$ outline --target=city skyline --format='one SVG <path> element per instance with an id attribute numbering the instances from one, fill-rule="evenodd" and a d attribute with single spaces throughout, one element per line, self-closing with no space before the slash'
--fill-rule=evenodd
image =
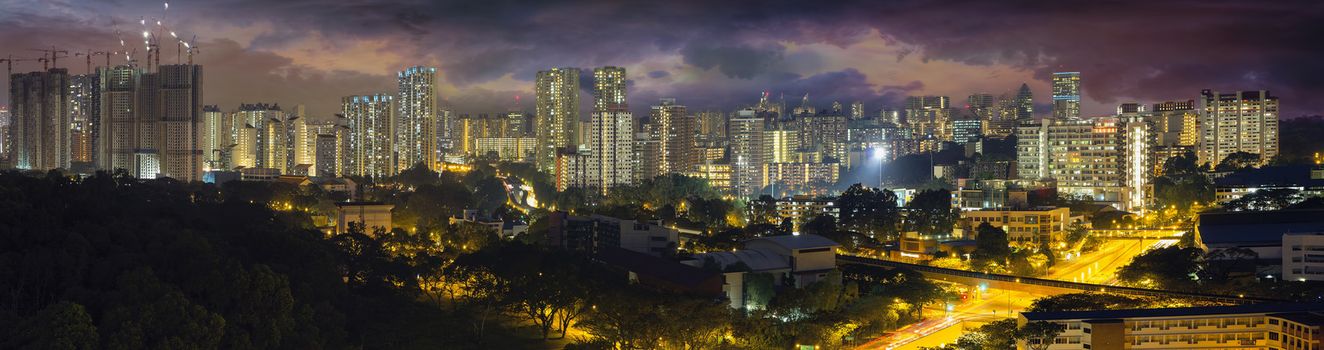
<path id="1" fill-rule="evenodd" d="M 619 66 L 632 73 L 627 84 L 635 117 L 646 115 L 648 103 L 670 97 L 694 111 L 734 109 L 755 103 L 762 92 L 793 100 L 807 93 L 815 106 L 862 101 L 868 115 L 885 106 L 898 108 L 906 95 L 964 96 L 975 93 L 1003 94 L 1027 82 L 1034 91 L 1037 116 L 1050 114 L 1050 73 L 1057 71 L 1082 71 L 1082 116 L 1106 115 L 1121 101 L 1154 102 L 1194 98 L 1204 88 L 1220 91 L 1265 89 L 1296 103 L 1283 106 L 1283 118 L 1320 113 L 1322 104 L 1304 97 L 1319 93 L 1314 70 L 1298 68 L 1319 53 L 1295 30 L 1271 30 L 1278 27 L 1303 28 L 1319 25 L 1307 21 L 1322 8 L 1309 2 L 1280 2 L 1252 7 L 1234 3 L 1184 2 L 1156 4 L 1085 4 L 1085 10 L 1027 3 L 1011 15 L 992 4 L 901 3 L 812 5 L 808 8 L 788 8 L 777 5 L 676 3 L 667 5 L 594 3 L 477 5 L 440 3 L 367 5 L 288 2 L 272 9 L 244 1 L 178 3 L 164 15 L 160 3 L 142 1 L 111 4 L 18 2 L 0 20 L 5 46 L 0 56 L 35 57 L 41 54 L 27 49 L 55 47 L 71 51 L 110 50 L 117 46 L 115 29 L 124 37 L 137 32 L 139 18 L 166 18 L 165 23 L 186 37 L 198 36 L 196 63 L 207 65 L 213 78 L 205 81 L 209 103 L 229 111 L 245 101 L 268 101 L 307 105 L 312 120 L 325 120 L 338 110 L 341 97 L 395 91 L 395 72 L 417 65 L 436 67 L 440 102 L 462 113 L 502 112 L 519 99 L 518 109 L 532 112 L 535 72 L 549 68 Z M 956 25 L 917 30 L 906 23 L 952 19 L 969 10 L 991 13 Z M 619 20 L 597 27 L 554 25 L 593 15 L 616 16 Z M 66 57 L 57 62 L 74 74 L 83 74 L 83 57 Z M 580 83 L 582 116 L 589 116 L 592 84 Z M 703 19 L 726 15 L 742 19 L 743 26 L 704 23 Z M 360 13 L 337 26 L 326 25 L 337 10 Z M 1106 29 L 1095 33 L 1062 24 L 1073 19 Z M 38 62 L 16 63 L 15 71 L 36 71 Z M 1217 49 L 1194 37 L 1224 37 Z M 169 63 L 185 60 L 166 49 L 160 60 Z M 1171 22 L 1209 23 L 1196 31 Z M 461 13 L 480 13 L 490 21 L 464 19 Z M 1267 27 L 1265 33 L 1246 35 L 1245 27 Z M 59 29 L 43 28 L 42 24 L 63 22 Z"/>

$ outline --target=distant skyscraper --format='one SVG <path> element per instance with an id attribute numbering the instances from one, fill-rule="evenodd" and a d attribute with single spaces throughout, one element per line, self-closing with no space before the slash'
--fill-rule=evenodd
<path id="1" fill-rule="evenodd" d="M 951 124 L 952 110 L 950 106 L 950 98 L 946 96 L 909 96 L 905 102 L 905 123 L 911 127 L 915 138 L 934 138 L 938 140 L 951 141 Z"/>
<path id="2" fill-rule="evenodd" d="M 850 119 L 855 120 L 864 119 L 866 114 L 865 109 L 863 102 L 856 101 L 851 104 Z"/>
<path id="3" fill-rule="evenodd" d="M 626 76 L 626 69 L 619 67 L 607 66 L 594 69 L 594 111 L 602 111 L 627 105 Z"/>
<path id="4" fill-rule="evenodd" d="M 966 115 L 956 121 L 954 121 L 953 130 L 953 136 L 956 142 L 964 142 L 959 140 L 964 136 L 968 138 L 970 135 L 955 135 L 960 133 L 969 132 L 972 128 L 970 119 L 977 120 L 980 124 L 978 130 L 982 135 L 988 133 L 992 127 L 986 127 L 992 124 L 998 124 L 1000 121 L 998 107 L 996 98 L 992 94 L 984 93 L 976 93 L 967 97 L 966 104 Z M 957 125 L 954 123 L 962 123 L 965 125 Z M 966 130 L 955 130 L 959 128 L 963 128 Z"/>
<path id="5" fill-rule="evenodd" d="M 1060 119 L 1071 119 L 1081 117 L 1081 111 L 1080 107 L 1081 97 L 1081 77 L 1080 72 L 1058 72 L 1053 74 L 1053 117 Z"/>
<path id="6" fill-rule="evenodd" d="M 96 125 L 99 121 L 99 101 L 100 97 L 97 78 L 96 74 L 83 74 L 70 77 L 70 104 L 68 108 L 70 116 L 71 128 L 71 166 L 85 170 L 93 166 L 95 157 L 94 136 L 98 130 Z"/>
<path id="7" fill-rule="evenodd" d="M 538 168 L 546 172 L 553 171 L 557 148 L 575 147 L 576 131 L 579 121 L 579 68 L 553 68 L 548 70 L 538 72 L 535 89 L 535 127 L 537 143 L 536 158 Z"/>
<path id="8" fill-rule="evenodd" d="M 421 162 L 434 171 L 440 170 L 439 128 L 436 83 L 436 68 L 416 66 L 408 68 L 398 73 L 398 95 L 396 101 L 398 108 L 395 129 L 395 144 L 398 164 L 397 168 L 403 170 Z"/>
<path id="9" fill-rule="evenodd" d="M 5 105 L 0 105 L 0 159 L 8 159 L 9 155 L 9 132 L 11 120 L 12 118 L 9 107 Z"/>
<path id="10" fill-rule="evenodd" d="M 395 109 L 393 96 L 385 94 L 350 96 L 342 99 L 342 113 L 345 117 L 348 129 L 346 163 L 343 175 L 355 175 L 379 178 L 393 176 L 396 172 L 391 126 L 395 118 Z"/>
<path id="11" fill-rule="evenodd" d="M 660 149 L 658 162 L 659 170 L 657 175 L 689 172 L 698 162 L 698 155 L 695 151 L 695 140 L 697 124 L 694 116 L 688 114 L 685 106 L 676 104 L 675 99 L 662 99 L 659 104 L 651 107 L 650 123 L 654 124 L 653 130 Z"/>
<path id="12" fill-rule="evenodd" d="M 1198 156 L 1201 162 L 1217 165 L 1228 155 L 1238 152 L 1244 152 L 1259 155 L 1261 163 L 1266 163 L 1279 154 L 1279 135 L 1278 124 L 1279 99 L 1265 90 L 1222 93 L 1210 90 L 1202 90 L 1197 108 L 1200 114 L 1200 135 L 1198 149 Z"/>
<path id="13" fill-rule="evenodd" d="M 1018 120 L 1029 120 L 1033 118 L 1033 95 L 1027 84 L 1023 83 L 1018 90 L 1016 94 L 1015 103 L 1017 107 L 1016 118 Z"/>
<path id="14" fill-rule="evenodd" d="M 66 69 L 56 68 L 45 71 L 15 74 L 10 76 L 10 97 L 12 121 L 10 126 L 11 164 L 20 169 L 48 170 L 53 169 L 69 169 L 71 157 L 70 147 L 71 135 L 69 116 L 70 98 L 70 78 Z"/>
<path id="15" fill-rule="evenodd" d="M 704 140 L 710 141 L 721 140 L 725 140 L 727 135 L 726 117 L 724 113 L 716 111 L 707 111 L 697 113 L 698 133 Z"/>

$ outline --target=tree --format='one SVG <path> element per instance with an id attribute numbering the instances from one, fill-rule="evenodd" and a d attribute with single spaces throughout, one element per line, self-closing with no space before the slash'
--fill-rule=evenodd
<path id="1" fill-rule="evenodd" d="M 981 259 L 996 261 L 1002 261 L 1008 258 L 1011 252 L 1007 234 L 1003 229 L 995 227 L 986 222 L 981 224 L 977 227 L 976 244 L 976 248 L 974 252 L 974 256 Z"/>
<path id="2" fill-rule="evenodd" d="M 1256 154 L 1239 151 L 1228 155 L 1216 165 L 1214 170 L 1220 172 L 1224 172 L 1240 170 L 1246 168 L 1256 166 L 1262 163 L 1260 155 Z"/>
<path id="3" fill-rule="evenodd" d="M 1121 309 L 1137 309 L 1149 307 L 1155 303 L 1149 298 L 1107 293 L 1084 292 L 1076 293 L 1062 294 L 1044 297 L 1037 299 L 1027 308 L 1027 312 L 1089 311 L 1096 310 Z"/>
<path id="4" fill-rule="evenodd" d="M 1196 290 L 1198 286 L 1197 277 L 1203 267 L 1204 253 L 1200 248 L 1192 247 L 1184 248 L 1173 246 L 1162 248 L 1154 249 L 1137 256 L 1128 264 L 1120 268 L 1117 274 L 1118 279 L 1130 285 L 1142 287 L 1156 288 L 1169 290 L 1190 291 Z"/>
<path id="5" fill-rule="evenodd" d="M 833 236 L 837 230 L 835 217 L 829 215 L 820 215 L 813 218 L 807 222 L 801 225 L 801 233 L 814 234 L 824 236 Z"/>
<path id="6" fill-rule="evenodd" d="M 897 198 L 895 193 L 889 190 L 882 190 L 875 188 L 868 188 L 858 183 L 849 187 L 837 200 L 837 204 L 840 209 L 841 223 L 844 228 L 856 232 L 863 233 L 881 240 L 891 241 L 896 238 L 895 226 L 898 219 Z"/>
<path id="7" fill-rule="evenodd" d="M 407 187 L 414 188 L 426 185 L 436 184 L 439 180 L 440 174 L 428 168 L 423 162 L 419 162 L 402 171 L 392 178 L 392 182 L 398 183 Z"/>
<path id="8" fill-rule="evenodd" d="M 1223 208 L 1230 211 L 1269 211 L 1286 209 L 1304 200 L 1304 196 L 1298 190 L 1292 189 L 1267 189 L 1253 192 L 1236 199 L 1229 201 L 1223 205 Z"/>
<path id="9" fill-rule="evenodd" d="M 946 190 L 927 190 L 917 193 L 907 206 L 906 230 L 918 232 L 925 235 L 941 235 L 950 234 L 955 222 L 959 217 L 959 210 L 953 208 L 951 204 L 951 193 Z"/>
<path id="10" fill-rule="evenodd" d="M 1045 321 L 1032 321 L 1027 323 L 1018 330 L 1016 334 L 1016 339 L 1027 342 L 1027 347 L 1032 350 L 1046 350 L 1053 344 L 1055 339 L 1064 329 L 1063 325 Z"/>
<path id="11" fill-rule="evenodd" d="M 66 301 L 62 301 L 49 306 L 24 322 L 15 329 L 9 330 L 15 333 L 7 336 L 0 331 L 0 338 L 8 338 L 0 341 L 0 348 L 21 348 L 69 350 L 96 349 L 99 343 L 97 328 L 83 306 L 79 304 Z"/>
<path id="12" fill-rule="evenodd" d="M 474 202 L 472 208 L 478 210 L 482 213 L 491 213 L 497 208 L 507 203 L 508 199 L 505 184 L 499 178 L 486 178 L 478 182 L 474 189 Z"/>
<path id="13" fill-rule="evenodd" d="M 183 348 L 196 349 L 218 348 L 221 343 L 225 321 L 222 317 L 189 300 L 174 287 L 161 282 L 150 269 L 139 269 L 122 274 L 118 281 L 119 288 L 113 297 L 117 306 L 109 310 L 98 328 L 104 330 L 108 349 L 179 349 Z"/>
<path id="14" fill-rule="evenodd" d="M 1154 179 L 1155 197 L 1157 204 L 1161 207 L 1173 207 L 1182 211 L 1186 210 L 1196 203 L 1206 203 L 1212 201 L 1214 196 L 1213 185 L 1197 164 L 1196 156 L 1193 151 L 1180 156 L 1167 159 L 1164 164 L 1164 175 Z"/>
<path id="15" fill-rule="evenodd" d="M 762 195 L 756 200 L 749 202 L 750 213 L 750 224 L 773 224 L 780 223 L 781 219 L 776 208 L 776 199 L 767 195 Z"/>

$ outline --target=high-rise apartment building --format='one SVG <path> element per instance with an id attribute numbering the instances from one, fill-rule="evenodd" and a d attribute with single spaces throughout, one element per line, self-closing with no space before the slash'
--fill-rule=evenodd
<path id="1" fill-rule="evenodd" d="M 203 102 L 203 70 L 201 66 L 189 64 L 159 65 L 154 73 L 131 65 L 98 68 L 98 80 L 100 112 L 97 130 L 93 137 L 96 150 L 95 160 L 99 168 L 108 170 L 123 169 L 135 177 L 145 179 L 168 177 L 183 181 L 201 181 L 204 168 L 204 146 L 200 128 L 204 127 Z"/>
<path id="2" fill-rule="evenodd" d="M 346 175 L 347 170 L 349 147 L 348 142 L 349 130 L 343 116 L 337 116 L 337 119 L 331 122 L 316 125 L 316 151 L 312 175 L 322 177 L 334 177 Z"/>
<path id="3" fill-rule="evenodd" d="M 255 103 L 253 104 L 242 104 L 230 119 L 233 124 L 232 135 L 235 145 L 231 150 L 231 167 L 276 169 L 282 174 L 288 169 L 287 156 L 289 148 L 286 121 L 287 115 L 278 104 Z"/>
<path id="4" fill-rule="evenodd" d="M 579 121 L 579 80 L 580 70 L 576 68 L 554 68 L 538 72 L 535 88 L 535 131 L 538 144 L 536 157 L 538 169 L 549 172 L 553 170 L 557 149 L 568 147 L 575 148 L 577 137 L 576 132 Z"/>
<path id="5" fill-rule="evenodd" d="M 1198 143 L 1200 129 L 1198 122 L 1199 116 L 1194 99 L 1184 101 L 1167 101 L 1154 104 L 1151 110 L 1151 123 L 1154 124 L 1157 137 L 1157 145 L 1164 146 L 1176 146 L 1193 147 Z"/>
<path id="6" fill-rule="evenodd" d="M 315 163 L 316 143 L 316 137 L 317 133 L 314 126 L 309 123 L 309 119 L 306 114 L 306 109 L 304 105 L 295 105 L 287 120 L 287 126 L 290 156 L 287 164 L 293 172 L 296 169 L 305 169 L 309 172 L 315 172 L 312 168 Z"/>
<path id="7" fill-rule="evenodd" d="M 277 118 L 269 120 L 265 125 L 265 129 L 259 136 L 261 152 L 258 159 L 258 166 L 262 168 L 274 169 L 277 174 L 286 174 L 290 173 L 289 165 L 290 145 L 291 143 L 289 139 L 290 132 L 286 114 L 280 113 Z"/>
<path id="8" fill-rule="evenodd" d="M 160 110 L 158 153 L 160 167 L 157 177 L 169 177 L 182 181 L 202 181 L 203 155 L 197 141 L 202 120 L 203 94 L 203 71 L 201 65 L 183 64 L 158 66 L 160 89 Z"/>
<path id="9" fill-rule="evenodd" d="M 392 95 L 386 94 L 346 96 L 342 100 L 342 114 L 346 117 L 347 134 L 347 152 L 344 156 L 346 160 L 342 175 L 355 175 L 380 178 L 395 175 L 397 169 L 395 159 L 391 126 L 395 119 L 395 103 Z"/>
<path id="10" fill-rule="evenodd" d="M 1026 180 L 1055 179 L 1060 194 L 1084 197 L 1094 201 L 1116 203 L 1124 209 L 1137 208 L 1151 171 L 1149 155 L 1152 138 L 1144 121 L 1120 119 L 1113 116 L 1088 119 L 1052 119 L 1024 124 L 1017 128 L 1017 158 L 1019 176 Z"/>
<path id="11" fill-rule="evenodd" d="M 634 152 L 634 122 L 631 113 L 623 108 L 612 108 L 604 111 L 595 111 L 592 116 L 592 129 L 589 147 L 591 151 L 591 165 L 598 181 L 596 185 L 605 194 L 607 190 L 615 186 L 633 184 L 633 170 L 635 165 Z"/>
<path id="12" fill-rule="evenodd" d="M 71 131 L 70 160 L 72 167 L 82 170 L 89 169 L 95 165 L 95 153 L 94 140 L 97 133 L 100 112 L 99 101 L 100 97 L 98 79 L 95 74 L 83 74 L 70 77 L 69 98 L 70 103 L 68 107 Z"/>
<path id="13" fill-rule="evenodd" d="M 650 116 L 652 138 L 656 139 L 659 148 L 658 157 L 658 173 L 652 176 L 674 173 L 682 173 L 692 170 L 693 166 L 698 163 L 698 155 L 695 148 L 697 122 L 694 116 L 688 114 L 685 106 L 676 104 L 675 99 L 662 99 L 658 105 L 652 106 Z"/>
<path id="14" fill-rule="evenodd" d="M 603 111 L 615 108 L 623 107 L 627 104 L 626 77 L 626 70 L 621 67 L 609 66 L 594 68 L 594 111 Z"/>
<path id="15" fill-rule="evenodd" d="M 800 131 L 781 127 L 763 130 L 762 146 L 764 151 L 762 159 L 767 163 L 779 163 L 800 162 L 798 152 L 802 149 L 801 142 Z"/>
<path id="16" fill-rule="evenodd" d="M 440 171 L 441 148 L 438 143 L 440 134 L 438 130 L 441 126 L 438 120 L 438 107 L 436 85 L 436 68 L 416 66 L 405 69 L 397 74 L 399 90 L 396 99 L 397 108 L 395 126 L 395 149 L 398 169 L 403 170 L 421 162 L 434 171 Z"/>
<path id="17" fill-rule="evenodd" d="M 229 165 L 234 169 L 258 168 L 259 129 L 250 124 L 244 123 L 234 128 L 233 137 L 234 143 L 231 148 Z"/>
<path id="18" fill-rule="evenodd" d="M 1197 150 L 1199 162 L 1217 165 L 1228 155 L 1238 152 L 1250 153 L 1259 155 L 1262 162 L 1267 162 L 1279 154 L 1279 134 L 1278 125 L 1279 99 L 1265 90 L 1224 93 L 1204 89 L 1198 102 L 1200 134 Z"/>
<path id="19" fill-rule="evenodd" d="M 730 145 L 731 183 L 734 194 L 740 197 L 750 198 L 761 192 L 764 185 L 762 173 L 764 165 L 764 150 L 763 141 L 765 125 L 765 119 L 752 109 L 744 109 L 736 112 L 733 118 L 729 120 L 728 127 Z"/>
<path id="20" fill-rule="evenodd" d="M 137 171 L 135 151 L 139 145 L 139 130 L 137 126 L 140 117 L 145 118 L 149 116 L 146 110 L 151 108 L 139 104 L 140 89 L 144 95 L 151 89 L 139 83 L 143 73 L 141 69 L 126 65 L 98 68 L 101 92 L 101 117 L 100 134 L 96 141 L 96 147 L 98 168 L 110 170 L 121 169 L 132 172 Z"/>
<path id="21" fill-rule="evenodd" d="M 202 124 L 200 128 L 198 143 L 202 154 L 204 171 L 224 169 L 230 169 L 228 155 L 233 144 L 232 137 L 233 123 L 230 119 L 231 115 L 223 112 L 217 105 L 205 105 L 202 111 Z"/>
<path id="22" fill-rule="evenodd" d="M 16 168 L 41 170 L 54 169 L 69 169 L 71 160 L 70 113 L 70 77 L 66 69 L 55 68 L 45 71 L 15 74 L 10 76 L 11 125 L 9 130 L 11 164 Z"/>
<path id="23" fill-rule="evenodd" d="M 1080 118 L 1081 114 L 1080 104 L 1081 100 L 1081 77 L 1080 72 L 1058 72 L 1053 74 L 1052 78 L 1053 118 L 1064 119 Z"/>

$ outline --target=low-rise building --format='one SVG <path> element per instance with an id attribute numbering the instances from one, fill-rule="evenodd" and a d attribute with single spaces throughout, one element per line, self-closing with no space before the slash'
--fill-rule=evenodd
<path id="1" fill-rule="evenodd" d="M 1065 236 L 1065 231 L 1070 219 L 1070 209 L 1063 207 L 1037 207 L 1024 209 L 985 209 L 962 212 L 960 224 L 965 232 L 977 233 L 977 227 L 984 223 L 1004 230 L 1007 234 L 1008 241 L 1013 245 L 1038 246 L 1045 242 L 1050 244 L 1061 242 Z"/>
<path id="2" fill-rule="evenodd" d="M 1022 326 L 1031 322 L 1050 322 L 1060 326 L 1061 332 L 1051 339 L 1029 339 L 1017 340 L 1017 349 L 1033 348 L 1053 350 L 1190 349 L 1280 349 L 1307 350 L 1320 348 L 1320 328 L 1324 323 L 1324 304 L 1252 304 L 1248 305 L 1174 308 L 1021 313 L 1018 322 Z"/>
<path id="3" fill-rule="evenodd" d="M 823 279 L 832 271 L 836 269 L 835 248 L 841 245 L 822 236 L 807 234 L 764 237 L 744 241 L 742 249 L 729 252 L 713 252 L 696 255 L 685 263 L 699 268 L 712 263 L 724 272 L 723 289 L 733 308 L 761 308 L 761 305 L 750 305 L 748 301 L 745 282 L 749 273 L 767 273 L 773 277 L 772 285 L 789 285 L 799 289 Z"/>
<path id="4" fill-rule="evenodd" d="M 1287 189 L 1300 191 L 1303 197 L 1324 196 L 1324 170 L 1318 165 L 1309 166 L 1305 165 L 1289 165 L 1287 166 L 1268 166 L 1255 169 L 1246 169 L 1223 176 L 1215 180 L 1215 199 L 1220 204 L 1229 202 L 1258 191 L 1267 190 Z"/>
<path id="5" fill-rule="evenodd" d="M 361 224 L 365 234 L 372 235 L 378 230 L 388 231 L 392 229 L 392 213 L 393 205 L 380 202 L 341 202 L 335 203 L 337 210 L 335 228 L 335 234 L 342 234 L 348 232 L 351 223 Z"/>
<path id="6" fill-rule="evenodd" d="M 1281 211 L 1204 213 L 1199 215 L 1194 234 L 1194 239 L 1197 246 L 1207 251 L 1211 251 L 1236 248 L 1246 249 L 1255 252 L 1261 261 L 1275 263 L 1284 257 L 1284 236 L 1299 233 L 1307 233 L 1324 232 L 1324 210 L 1279 210 Z"/>
<path id="7" fill-rule="evenodd" d="M 763 198 L 751 200 L 747 206 L 751 218 L 756 217 L 755 209 L 762 207 L 773 207 L 779 219 L 790 219 L 793 224 L 793 230 L 798 231 L 800 224 L 807 222 L 819 216 L 826 215 L 840 220 L 840 209 L 836 204 L 836 198 L 826 197 L 813 197 L 805 195 L 777 199 L 773 198 Z"/>
<path id="8" fill-rule="evenodd" d="M 1286 281 L 1315 281 L 1324 280 L 1324 231 L 1320 232 L 1300 233 L 1287 233 L 1282 236 L 1282 279 Z"/>
<path id="9" fill-rule="evenodd" d="M 572 216 L 564 212 L 548 213 L 549 227 L 544 241 L 545 245 L 596 253 L 608 247 L 614 247 L 657 256 L 668 255 L 676 249 L 679 239 L 677 230 L 662 226 L 660 221 L 644 221 L 620 219 L 601 215 L 594 215 L 587 217 Z"/>
<path id="10" fill-rule="evenodd" d="M 774 194 L 801 194 L 820 195 L 828 193 L 831 187 L 836 184 L 840 176 L 840 168 L 838 163 L 815 163 L 792 162 L 788 163 L 770 163 L 765 165 L 763 169 L 763 181 L 770 186 Z"/>

